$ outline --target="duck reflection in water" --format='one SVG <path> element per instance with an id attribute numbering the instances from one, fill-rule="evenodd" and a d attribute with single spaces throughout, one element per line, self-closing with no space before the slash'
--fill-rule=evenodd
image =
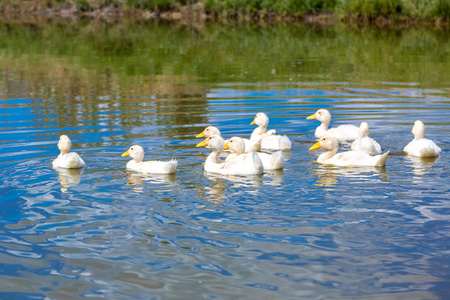
<path id="1" fill-rule="evenodd" d="M 65 193 L 68 192 L 69 188 L 73 187 L 79 184 L 81 180 L 81 176 L 83 169 L 84 168 L 75 169 L 71 169 L 55 167 L 54 169 L 58 172 L 58 180 L 61 185 L 61 189 L 60 190 Z"/>
<path id="2" fill-rule="evenodd" d="M 341 168 L 332 166 L 322 165 L 318 165 L 317 169 L 313 170 L 312 173 L 318 177 L 317 183 L 314 184 L 317 186 L 322 186 L 332 188 L 336 186 L 339 182 L 339 177 L 353 178 L 366 180 L 370 180 L 375 177 L 380 181 L 387 181 L 388 178 L 385 167 L 358 167 L 348 168 L 350 167 Z"/>
<path id="3" fill-rule="evenodd" d="M 244 188 L 248 192 L 254 193 L 258 193 L 260 191 L 256 188 L 263 184 L 263 175 L 236 176 L 224 175 L 208 173 L 203 174 L 206 176 L 209 182 L 213 182 L 211 186 L 198 187 L 197 191 L 200 196 L 207 199 L 209 201 L 215 203 L 221 203 L 225 201 L 228 197 L 225 193 L 226 189 L 230 190 L 234 189 L 241 190 Z"/>
<path id="4" fill-rule="evenodd" d="M 411 164 L 413 168 L 414 178 L 413 182 L 416 183 L 422 183 L 424 175 L 425 175 L 431 172 L 431 169 L 439 158 L 440 157 L 423 157 L 407 156 L 405 159 L 409 161 Z"/>
<path id="5" fill-rule="evenodd" d="M 220 203 L 224 202 L 227 198 L 227 197 L 224 192 L 228 187 L 224 180 L 219 176 L 217 175 L 209 175 L 209 174 L 205 176 L 212 182 L 212 186 L 206 186 L 197 188 L 197 192 L 202 198 L 206 198 L 208 202 L 216 203 Z"/>
<path id="6" fill-rule="evenodd" d="M 266 180 L 264 180 L 264 184 L 267 184 L 273 186 L 281 186 L 283 182 L 283 180 L 284 170 L 282 169 L 278 170 L 266 170 L 264 174 L 264 178 L 270 178 L 270 181 L 266 182 Z"/>
<path id="7" fill-rule="evenodd" d="M 159 183 L 174 183 L 176 180 L 176 175 L 172 173 L 173 174 L 145 174 L 133 172 L 128 172 L 128 180 L 127 185 L 140 185 L 144 183 L 144 182 Z"/>

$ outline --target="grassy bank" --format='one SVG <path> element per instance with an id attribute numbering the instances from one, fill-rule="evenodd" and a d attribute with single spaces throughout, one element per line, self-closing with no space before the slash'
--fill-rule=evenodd
<path id="1" fill-rule="evenodd" d="M 432 22 L 450 22 L 450 0 L 444 0 L 0 0 L 0 12 L 7 14 L 50 14 L 103 16 L 108 15 L 143 16 L 147 18 L 180 19 L 184 18 L 211 19 L 277 20 L 297 20 L 302 19 L 315 20 L 338 20 L 348 23 Z"/>

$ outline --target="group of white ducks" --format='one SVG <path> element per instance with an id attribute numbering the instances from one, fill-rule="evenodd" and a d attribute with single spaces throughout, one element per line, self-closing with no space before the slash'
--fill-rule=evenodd
<path id="1" fill-rule="evenodd" d="M 277 135 L 275 130 L 267 130 L 269 119 L 265 113 L 259 112 L 251 124 L 259 126 L 252 133 L 250 139 L 246 139 L 238 137 L 233 137 L 228 140 L 223 139 L 218 128 L 211 126 L 206 127 L 196 138 L 206 138 L 195 147 L 209 147 L 211 151 L 205 162 L 204 167 L 206 172 L 228 175 L 245 175 L 260 174 L 267 170 L 282 169 L 285 159 L 281 150 L 289 150 L 293 147 L 290 139 L 286 136 Z M 367 122 L 362 122 L 359 128 L 353 125 L 342 125 L 335 128 L 328 128 L 331 120 L 331 115 L 327 109 L 320 109 L 306 119 L 316 119 L 322 123 L 315 131 L 315 137 L 320 140 L 308 150 L 313 150 L 321 148 L 327 150 L 318 157 L 317 162 L 322 164 L 338 166 L 384 166 L 389 152 L 382 154 L 381 146 L 369 136 L 369 127 Z M 144 161 L 144 149 L 138 145 L 133 145 L 121 156 L 129 156 L 133 158 L 126 165 L 127 169 L 143 173 L 164 174 L 175 173 L 177 166 L 177 160 L 163 161 Z M 403 149 L 408 155 L 420 157 L 437 157 L 442 150 L 432 141 L 424 138 L 425 130 L 424 124 L 419 120 L 414 123 L 412 131 L 414 139 Z M 53 162 L 53 168 L 83 168 L 86 164 L 77 153 L 71 152 L 71 141 L 67 135 L 61 135 L 58 144 L 61 153 Z M 337 153 L 340 142 L 352 142 L 350 151 Z M 230 152 L 223 161 L 221 157 L 223 151 Z M 276 151 L 272 153 L 260 152 L 265 150 Z"/>

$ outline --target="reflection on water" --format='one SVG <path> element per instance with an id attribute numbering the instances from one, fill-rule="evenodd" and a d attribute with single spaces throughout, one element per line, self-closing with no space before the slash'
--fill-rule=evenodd
<path id="1" fill-rule="evenodd" d="M 1 203 L 0 218 L 0 298 L 74 299 L 80 298 L 181 299 L 214 298 L 229 299 L 283 299 L 360 298 L 445 299 L 449 293 L 448 244 L 450 237 L 448 173 L 449 165 L 449 96 L 450 40 L 448 31 L 422 29 L 396 30 L 325 28 L 292 25 L 262 28 L 218 24 L 197 28 L 130 21 L 68 23 L 54 20 L 42 23 L 33 20 L 27 23 L 0 21 L 0 146 Z M 204 173 L 203 166 L 208 150 L 195 148 L 195 136 L 208 125 L 217 125 L 225 136 L 249 137 L 255 127 L 248 125 L 259 110 L 268 113 L 271 127 L 292 139 L 293 149 L 285 155 L 285 170 L 265 172 L 262 176 L 221 176 Z M 314 124 L 305 119 L 320 107 L 332 110 L 332 125 L 370 123 L 372 138 L 391 151 L 385 168 L 337 168 L 315 164 L 316 155 L 307 150 L 315 143 Z M 132 144 L 141 144 L 154 160 L 179 160 L 176 175 L 145 175 L 128 172 L 120 155 Z M 429 136 L 442 148 L 441 156 L 432 161 L 405 157 L 402 149 L 411 140 L 411 125 L 418 118 L 426 122 Z M 87 166 L 82 170 L 53 170 L 50 166 L 55 156 L 54 140 L 62 133 L 69 134 Z"/>
<path id="2" fill-rule="evenodd" d="M 129 171 L 128 174 L 128 180 L 127 184 L 130 185 L 137 185 L 145 183 L 143 182 L 156 183 L 172 183 L 176 181 L 176 175 L 174 174 L 146 174 L 134 173 Z"/>
<path id="3" fill-rule="evenodd" d="M 57 168 L 53 168 L 58 172 L 58 176 L 59 176 L 58 180 L 61 185 L 61 191 L 64 192 L 68 192 L 69 188 L 70 188 L 79 184 L 81 180 L 81 175 L 83 172 L 83 168 L 73 169 Z"/>
<path id="4" fill-rule="evenodd" d="M 405 160 L 409 161 L 411 166 L 412 166 L 414 175 L 413 180 L 414 183 L 420 183 L 424 182 L 423 177 L 427 175 L 427 173 L 433 172 L 431 169 L 439 158 L 440 157 L 432 157 L 426 158 L 410 156 L 406 156 Z"/>
<path id="5" fill-rule="evenodd" d="M 322 165 L 317 165 L 317 168 L 312 171 L 313 174 L 317 176 L 317 181 L 314 185 L 328 187 L 336 187 L 340 184 L 339 177 L 355 178 L 363 182 L 375 178 L 380 182 L 386 182 L 388 179 L 388 174 L 385 167 L 338 167 Z"/>
<path id="6" fill-rule="evenodd" d="M 224 202 L 227 198 L 227 197 L 224 192 L 228 187 L 227 183 L 225 182 L 225 178 L 221 178 L 221 176 L 213 174 L 208 174 L 207 177 L 209 179 L 208 186 L 205 186 L 201 188 L 198 188 L 198 193 L 202 198 L 206 198 L 209 201 L 213 203 L 220 203 Z M 209 184 L 212 183 L 211 185 Z"/>

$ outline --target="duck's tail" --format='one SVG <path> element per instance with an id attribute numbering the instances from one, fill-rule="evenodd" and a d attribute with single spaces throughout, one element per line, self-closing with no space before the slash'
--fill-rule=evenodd
<path id="1" fill-rule="evenodd" d="M 381 155 L 379 155 L 379 158 L 376 163 L 375 166 L 385 166 L 387 158 L 388 155 L 390 151 L 387 151 L 385 154 Z"/>
<path id="2" fill-rule="evenodd" d="M 270 162 L 270 169 L 274 169 L 272 170 L 278 169 L 282 169 L 284 164 L 284 156 L 283 156 L 281 151 L 277 151 L 271 155 Z"/>

